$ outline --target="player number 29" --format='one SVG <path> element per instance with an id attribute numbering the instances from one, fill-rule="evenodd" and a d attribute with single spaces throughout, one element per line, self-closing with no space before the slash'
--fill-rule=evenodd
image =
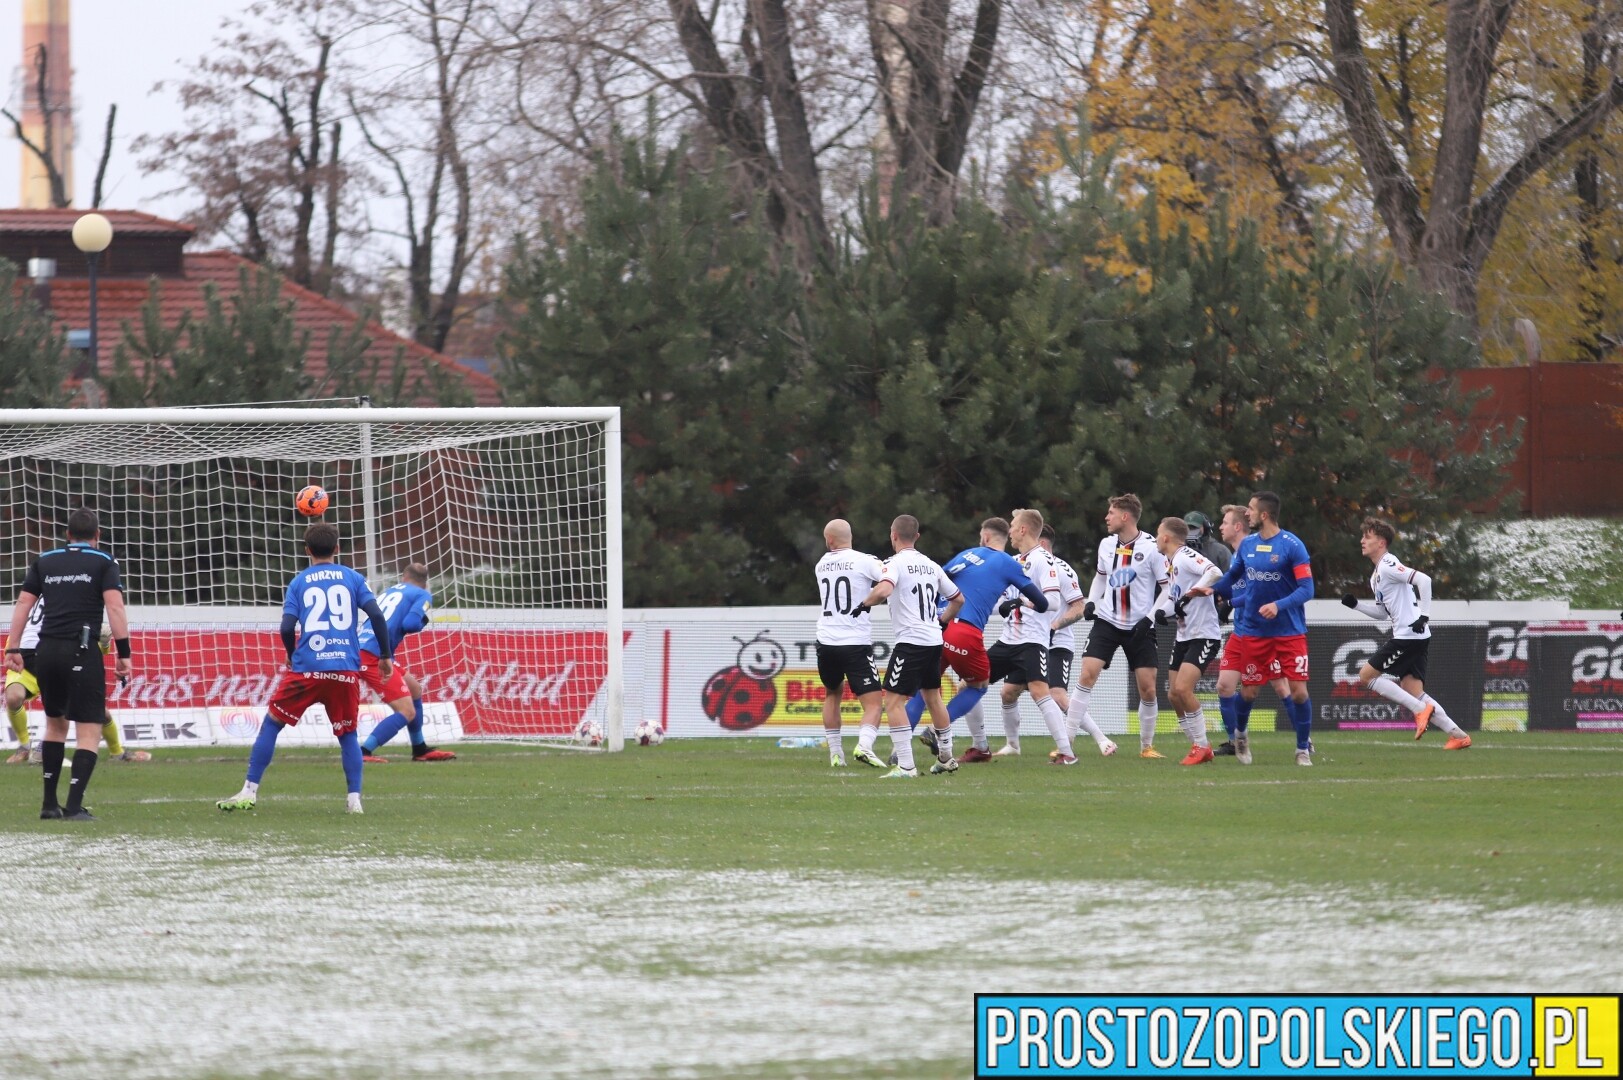
<path id="1" fill-rule="evenodd" d="M 324 590 L 319 587 L 310 587 L 304 592 L 303 599 L 306 615 L 302 622 L 305 632 L 321 630 L 346 630 L 353 624 L 353 613 L 350 590 L 341 585 L 334 585 Z"/>

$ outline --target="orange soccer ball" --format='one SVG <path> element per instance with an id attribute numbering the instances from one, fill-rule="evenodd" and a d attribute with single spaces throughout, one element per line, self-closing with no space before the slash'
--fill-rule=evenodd
<path id="1" fill-rule="evenodd" d="M 318 517 L 326 511 L 329 505 L 329 495 L 322 487 L 311 485 L 302 489 L 295 498 L 295 506 L 299 513 L 307 517 Z"/>

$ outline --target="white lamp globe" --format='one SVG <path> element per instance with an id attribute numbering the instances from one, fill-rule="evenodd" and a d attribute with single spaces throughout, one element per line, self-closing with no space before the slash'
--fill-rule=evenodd
<path id="1" fill-rule="evenodd" d="M 87 254 L 97 254 L 107 249 L 111 242 L 113 235 L 112 225 L 104 215 L 92 212 L 85 214 L 76 220 L 72 229 L 72 240 L 77 248 Z"/>

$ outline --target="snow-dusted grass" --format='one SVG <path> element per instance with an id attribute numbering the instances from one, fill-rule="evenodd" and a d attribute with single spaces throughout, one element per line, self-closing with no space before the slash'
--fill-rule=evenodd
<path id="1" fill-rule="evenodd" d="M 959 1076 L 968 1068 L 970 992 L 979 989 L 1074 992 L 1216 989 L 1232 992 L 1524 990 L 1530 971 L 1552 986 L 1615 986 L 1623 971 L 1613 946 L 1623 933 L 1623 906 L 1598 904 L 1489 905 L 1465 898 L 1308 888 L 1282 881 L 1205 888 L 1146 881 L 1064 882 L 830 872 L 631 870 L 535 861 L 486 864 L 365 854 L 317 857 L 296 846 L 178 840 L 134 845 L 121 838 L 9 836 L 13 861 L 0 883 L 3 909 L 34 914 L 34 925 L 0 929 L 0 990 L 8 1004 L 4 1075 L 67 1077 L 449 1077 Z"/>
<path id="2" fill-rule="evenodd" d="M 1498 585 L 1499 598 L 1510 600 L 1566 599 L 1577 609 L 1618 608 L 1623 601 L 1623 522 L 1608 519 L 1554 518 L 1487 523 L 1472 534 Z"/>

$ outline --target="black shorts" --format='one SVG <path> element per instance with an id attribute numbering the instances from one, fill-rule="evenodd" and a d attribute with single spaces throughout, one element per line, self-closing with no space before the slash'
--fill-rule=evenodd
<path id="1" fill-rule="evenodd" d="M 1193 664 L 1203 672 L 1221 654 L 1222 642 L 1219 638 L 1182 640 L 1175 643 L 1169 667 L 1169 672 L 1176 673 L 1183 664 Z"/>
<path id="2" fill-rule="evenodd" d="M 866 645 L 828 645 L 817 642 L 816 651 L 818 671 L 823 686 L 829 694 L 839 694 L 845 681 L 849 681 L 853 693 L 858 696 L 878 691 L 881 685 L 873 667 L 871 647 Z"/>
<path id="3" fill-rule="evenodd" d="M 1388 640 L 1368 663 L 1383 674 L 1400 679 L 1411 676 L 1425 683 L 1430 638 L 1418 639 L 1401 639 L 1393 638 Z"/>
<path id="4" fill-rule="evenodd" d="M 1051 677 L 1049 681 L 1051 686 L 1063 688 L 1069 688 L 1071 671 L 1074 655 L 1073 650 L 1062 648 L 1049 648 L 1048 653 L 1048 664 Z"/>
<path id="5" fill-rule="evenodd" d="M 1137 632 L 1123 630 L 1103 619 L 1098 619 L 1093 624 L 1083 656 L 1102 660 L 1104 668 L 1108 668 L 1118 647 L 1124 653 L 1131 669 L 1152 668 L 1159 666 L 1157 641 L 1153 622 Z"/>
<path id="6" fill-rule="evenodd" d="M 1049 649 L 1042 645 L 1030 642 L 1014 644 L 999 642 L 988 650 L 991 683 L 1001 680 L 1014 685 L 1028 685 L 1033 682 L 1049 683 Z"/>
<path id="7" fill-rule="evenodd" d="M 883 689 L 888 692 L 908 697 L 921 690 L 940 689 L 942 645 L 925 646 L 902 642 L 894 645 L 883 681 Z"/>
<path id="8" fill-rule="evenodd" d="M 81 649 L 76 641 L 42 639 L 36 653 L 32 669 L 40 685 L 40 697 L 46 717 L 64 717 L 71 722 L 102 724 L 105 718 L 106 673 L 101 652 L 93 643 L 88 649 Z"/>

